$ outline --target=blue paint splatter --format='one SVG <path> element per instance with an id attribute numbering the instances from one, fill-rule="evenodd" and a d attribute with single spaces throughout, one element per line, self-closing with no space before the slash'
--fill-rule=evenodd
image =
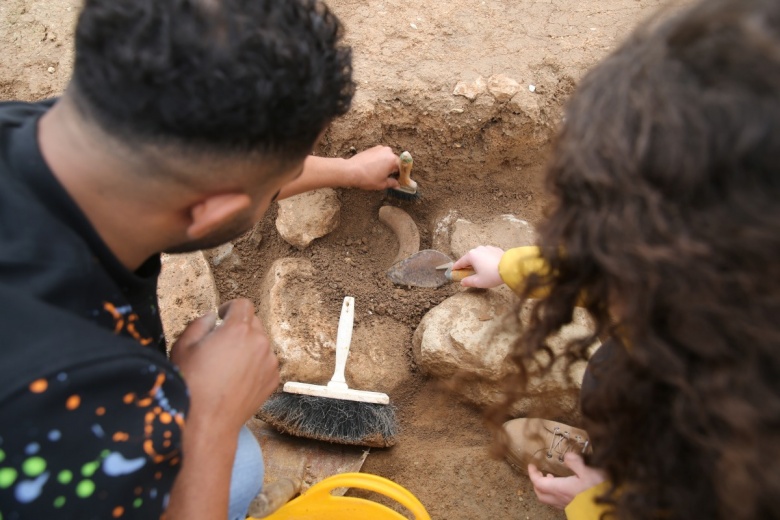
<path id="1" fill-rule="evenodd" d="M 48 433 L 48 439 L 53 442 L 59 441 L 61 437 L 61 433 L 59 430 L 56 429 L 52 430 Z"/>
<path id="2" fill-rule="evenodd" d="M 28 444 L 25 448 L 25 453 L 28 455 L 33 455 L 39 452 L 40 448 L 39 444 L 35 442 Z"/>
<path id="3" fill-rule="evenodd" d="M 152 488 L 150 491 L 150 498 L 155 499 L 157 496 L 157 492 L 156 488 Z"/>
<path id="4" fill-rule="evenodd" d="M 123 315 L 124 315 L 128 314 L 132 312 L 132 306 L 130 305 L 127 305 L 116 308 L 116 311 Z"/>
<path id="5" fill-rule="evenodd" d="M 33 480 L 24 480 L 19 482 L 15 488 L 14 494 L 17 501 L 24 504 L 32 502 L 40 496 L 43 487 L 49 478 L 50 474 L 49 472 L 45 472 Z"/>
<path id="6" fill-rule="evenodd" d="M 68 377 L 66 373 L 62 372 L 57 375 L 57 380 L 61 382 L 64 382 Z"/>
<path id="7" fill-rule="evenodd" d="M 105 432 L 99 424 L 94 424 L 91 428 L 92 432 L 99 438 L 101 438 L 105 436 Z"/>
<path id="8" fill-rule="evenodd" d="M 146 457 L 141 457 L 133 459 L 127 459 L 121 454 L 117 452 L 113 452 L 105 458 L 102 465 L 103 472 L 110 476 L 114 477 L 132 473 L 138 470 L 146 464 Z"/>

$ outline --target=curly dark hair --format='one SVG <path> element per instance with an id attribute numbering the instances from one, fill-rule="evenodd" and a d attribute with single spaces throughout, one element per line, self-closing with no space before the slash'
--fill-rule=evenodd
<path id="1" fill-rule="evenodd" d="M 551 271 L 528 280 L 524 295 L 548 286 L 550 294 L 535 305 L 530 323 L 513 348 L 512 360 L 522 369 L 510 381 L 508 402 L 491 412 L 495 422 L 522 393 L 528 373 L 548 370 L 550 365 L 533 361 L 533 356 L 547 349 L 548 338 L 570 321 L 579 297 L 597 325 L 592 336 L 569 344 L 563 359 L 587 359 L 587 346 L 598 337 L 610 337 L 618 344 L 607 363 L 592 367 L 596 386 L 582 396 L 582 413 L 594 447 L 589 464 L 607 471 L 613 487 L 600 499 L 612 505 L 618 519 L 747 519 L 780 517 L 780 91 L 780 3 L 775 0 L 706 0 L 675 16 L 653 20 L 583 78 L 566 109 L 565 120 L 554 147 L 547 177 L 554 201 L 546 221 L 539 229 L 539 245 Z"/>
<path id="2" fill-rule="evenodd" d="M 73 84 L 78 107 L 109 132 L 127 139 L 139 139 L 146 142 L 168 142 L 215 152 L 268 152 L 280 158 L 298 159 L 308 153 L 320 132 L 332 119 L 348 111 L 354 91 L 350 49 L 339 44 L 343 32 L 339 20 L 318 0 L 86 0 L 78 21 Z"/>

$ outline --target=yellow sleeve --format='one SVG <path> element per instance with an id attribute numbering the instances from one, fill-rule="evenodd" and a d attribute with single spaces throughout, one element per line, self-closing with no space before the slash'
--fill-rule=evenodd
<path id="1" fill-rule="evenodd" d="M 530 274 L 537 273 L 544 273 L 547 269 L 547 265 L 540 256 L 538 247 L 534 246 L 524 246 L 507 250 L 503 255 L 499 263 L 499 273 L 502 279 L 514 292 L 518 294 L 522 292 L 525 281 Z M 546 295 L 546 290 L 540 290 L 531 295 L 532 298 L 540 298 Z"/>
<path id="2" fill-rule="evenodd" d="M 569 504 L 565 509 L 565 512 L 567 520 L 599 520 L 601 514 L 610 511 L 610 506 L 603 504 L 596 504 L 595 498 L 604 493 L 610 484 L 609 482 L 603 482 L 578 494 Z"/>

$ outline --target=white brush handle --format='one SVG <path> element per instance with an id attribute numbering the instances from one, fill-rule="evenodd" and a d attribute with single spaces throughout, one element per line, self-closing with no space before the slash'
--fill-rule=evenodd
<path id="1" fill-rule="evenodd" d="M 389 404 L 389 396 L 383 393 L 349 389 L 346 383 L 344 375 L 346 363 L 350 348 L 354 318 L 354 297 L 344 297 L 338 328 L 336 344 L 336 361 L 334 373 L 330 382 L 325 386 L 290 381 L 284 384 L 284 392 L 320 397 L 386 405 Z"/>
<path id="2" fill-rule="evenodd" d="M 327 386 L 330 389 L 344 390 L 348 389 L 345 378 L 345 369 L 346 363 L 349 353 L 352 335 L 354 319 L 354 298 L 348 296 L 344 298 L 338 326 L 336 345 L 336 356 L 335 369 L 332 377 Z"/>

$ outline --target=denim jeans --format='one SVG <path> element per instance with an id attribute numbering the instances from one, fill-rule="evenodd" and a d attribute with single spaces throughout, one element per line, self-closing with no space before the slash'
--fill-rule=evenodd
<path id="1" fill-rule="evenodd" d="M 248 507 L 251 502 L 261 490 L 263 485 L 264 469 L 262 454 L 259 444 L 254 436 L 245 425 L 239 432 L 238 444 L 231 477 L 228 520 L 245 520 Z"/>

